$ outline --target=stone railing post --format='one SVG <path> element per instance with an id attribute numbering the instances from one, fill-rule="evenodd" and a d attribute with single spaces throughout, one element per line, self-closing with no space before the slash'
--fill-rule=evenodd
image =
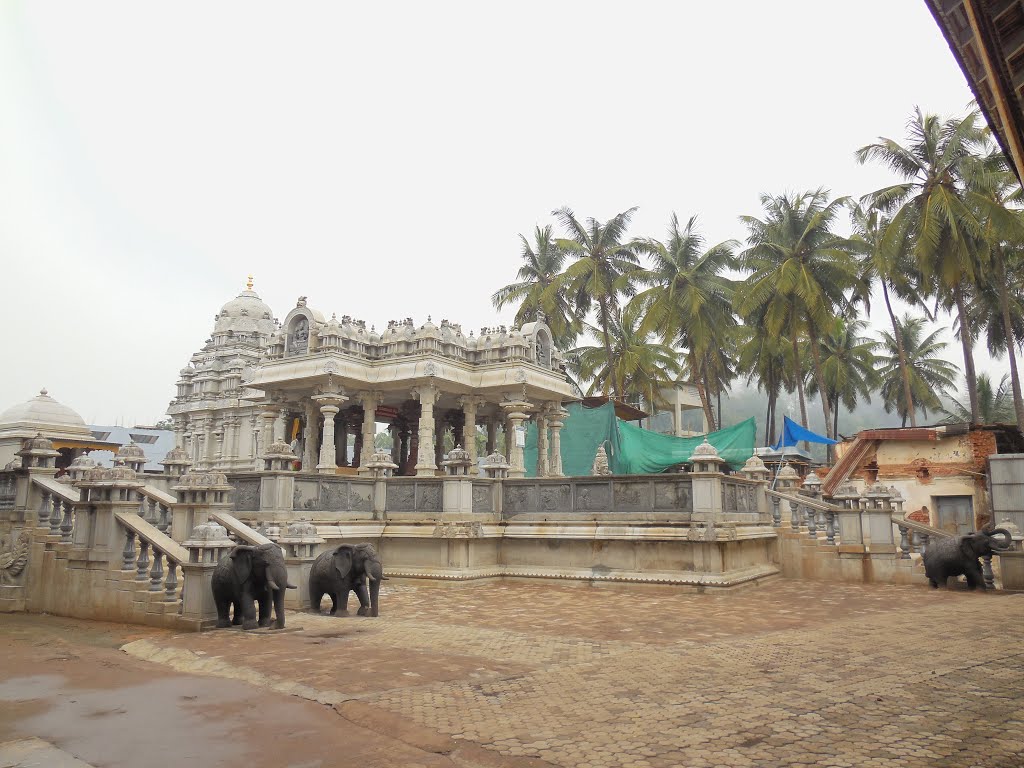
<path id="1" fill-rule="evenodd" d="M 898 528 L 900 535 L 900 539 L 899 548 L 901 553 L 900 555 L 900 559 L 910 559 L 909 542 L 909 529 L 907 525 L 903 524 L 898 524 Z"/>
<path id="2" fill-rule="evenodd" d="M 862 555 L 865 550 L 860 504 L 860 494 L 855 487 L 850 484 L 844 484 L 837 489 L 832 498 L 834 503 L 842 509 L 835 513 L 837 520 L 836 524 L 839 537 L 839 551 L 841 555 Z"/>
<path id="3" fill-rule="evenodd" d="M 689 458 L 693 470 L 689 475 L 691 481 L 693 505 L 692 521 L 697 522 L 708 522 L 713 523 L 724 519 L 724 511 L 721 467 L 725 462 L 719 455 L 716 448 L 705 439 L 703 443 L 697 446 Z"/>
<path id="4" fill-rule="evenodd" d="M 896 544 L 893 532 L 891 497 L 890 490 L 878 481 L 867 489 L 861 499 L 861 511 L 868 540 L 868 550 L 872 557 L 894 557 L 896 553 Z"/>
<path id="5" fill-rule="evenodd" d="M 71 536 L 73 553 L 70 559 L 116 564 L 123 570 L 134 570 L 134 544 L 116 522 L 114 512 L 132 514 L 138 510 L 137 493 L 143 483 L 137 479 L 136 472 L 122 463 L 118 463 L 112 468 L 96 467 L 86 471 L 82 480 L 77 483 L 80 493 L 80 499 Z M 130 549 L 133 563 L 127 568 L 123 567 Z"/>
<path id="6" fill-rule="evenodd" d="M 180 563 L 184 576 L 184 583 L 182 591 L 182 617 L 200 629 L 208 629 L 216 625 L 217 613 L 212 591 L 212 575 L 221 557 L 235 545 L 228 539 L 226 528 L 214 522 L 207 521 L 198 524 L 192 529 L 190 538 L 182 544 L 189 552 L 188 562 Z"/>
<path id="7" fill-rule="evenodd" d="M 228 511 L 230 507 L 230 495 L 233 490 L 225 475 L 219 472 L 191 471 L 180 477 L 177 484 L 172 487 L 178 500 L 173 506 L 171 512 L 170 537 L 179 542 L 192 538 L 192 531 L 194 527 L 207 521 L 212 510 Z"/>
<path id="8" fill-rule="evenodd" d="M 316 558 L 318 546 L 325 541 L 318 533 L 314 524 L 307 520 L 299 520 L 289 523 L 284 533 L 277 541 L 284 549 L 285 562 L 288 570 L 289 582 L 298 588 L 294 590 L 286 590 L 285 598 L 287 607 L 299 610 L 305 610 L 310 608 L 308 585 L 311 566 Z"/>

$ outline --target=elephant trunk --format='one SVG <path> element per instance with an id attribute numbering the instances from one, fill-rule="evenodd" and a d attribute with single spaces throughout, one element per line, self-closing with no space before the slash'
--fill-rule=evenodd
<path id="1" fill-rule="evenodd" d="M 989 537 L 994 537 L 998 534 L 1002 535 L 1004 541 L 1000 542 L 993 540 L 992 543 L 993 548 L 1002 550 L 1011 548 L 1013 545 L 1013 540 L 1010 531 L 1004 528 L 997 528 L 986 532 Z"/>

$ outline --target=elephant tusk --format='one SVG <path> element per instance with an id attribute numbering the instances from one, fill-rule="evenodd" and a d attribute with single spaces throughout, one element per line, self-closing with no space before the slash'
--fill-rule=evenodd
<path id="1" fill-rule="evenodd" d="M 294 585 L 288 584 L 286 586 L 287 589 L 296 589 L 298 588 Z"/>

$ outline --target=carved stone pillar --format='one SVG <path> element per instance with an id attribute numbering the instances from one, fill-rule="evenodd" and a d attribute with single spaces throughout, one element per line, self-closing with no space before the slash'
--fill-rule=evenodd
<path id="1" fill-rule="evenodd" d="M 538 477 L 545 477 L 549 476 L 548 437 L 547 434 L 548 426 L 547 413 L 542 411 L 536 415 L 537 437 L 537 462 L 536 471 Z"/>
<path id="2" fill-rule="evenodd" d="M 340 411 L 339 405 L 348 398 L 338 394 L 321 394 L 313 398 L 318 405 L 324 421 L 323 432 L 317 471 L 326 474 L 334 474 L 337 466 L 336 459 L 334 433 L 334 417 Z"/>
<path id="3" fill-rule="evenodd" d="M 497 431 L 498 421 L 496 416 L 489 415 L 486 420 L 487 435 L 485 449 L 486 454 L 489 455 L 493 453 L 496 447 Z"/>
<path id="4" fill-rule="evenodd" d="M 363 408 L 362 441 L 361 450 L 359 454 L 360 475 L 370 475 L 370 470 L 365 466 L 370 462 L 374 449 L 376 422 L 376 410 L 382 395 L 376 391 L 362 391 L 360 395 Z"/>
<path id="5" fill-rule="evenodd" d="M 564 424 L 564 419 L 568 417 L 568 412 L 563 409 L 556 402 L 556 408 L 552 411 L 551 418 L 548 424 L 551 431 L 550 448 L 551 455 L 549 465 L 549 475 L 555 477 L 563 477 L 564 473 L 560 451 L 560 431 Z"/>
<path id="6" fill-rule="evenodd" d="M 463 422 L 462 446 L 468 452 L 471 461 L 470 474 L 475 475 L 479 473 L 476 434 L 477 407 L 483 403 L 482 399 L 476 396 L 465 396 L 459 399 L 463 409 Z"/>
<path id="7" fill-rule="evenodd" d="M 435 434 L 434 457 L 435 467 L 441 468 L 441 462 L 444 458 L 444 436 L 447 429 L 447 420 L 442 417 Z"/>
<path id="8" fill-rule="evenodd" d="M 270 445 L 274 442 L 274 425 L 277 418 L 279 410 L 278 406 L 269 404 L 264 406 L 261 412 L 262 424 L 260 439 L 260 455 L 265 454 Z"/>
<path id="9" fill-rule="evenodd" d="M 523 446 L 520 444 L 518 430 L 529 417 L 530 403 L 524 400 L 516 400 L 502 403 L 502 407 L 505 409 L 509 425 L 509 433 L 506 441 L 509 446 L 510 458 L 510 464 L 509 477 L 525 477 L 524 455 Z"/>
<path id="10" fill-rule="evenodd" d="M 394 464 L 400 465 L 401 455 L 400 424 L 396 418 L 389 427 L 389 431 L 392 439 L 392 444 L 391 459 Z"/>
<path id="11" fill-rule="evenodd" d="M 319 407 L 311 400 L 306 403 L 304 410 L 305 426 L 303 433 L 303 453 L 301 458 L 303 471 L 312 472 L 317 461 L 318 453 L 316 445 L 316 439 L 318 432 Z"/>
<path id="12" fill-rule="evenodd" d="M 399 464 L 399 474 L 408 474 L 411 449 L 410 438 L 410 426 L 407 421 L 403 421 L 399 433 L 400 444 L 399 451 L 399 459 L 395 462 Z"/>
<path id="13" fill-rule="evenodd" d="M 417 462 L 415 467 L 417 476 L 434 476 L 436 472 L 436 465 L 433 454 L 434 448 L 434 404 L 439 393 L 437 388 L 432 382 L 420 386 L 413 390 L 413 395 L 419 399 L 421 408 L 417 436 Z"/>
<path id="14" fill-rule="evenodd" d="M 338 437 L 337 444 L 340 450 L 340 455 L 338 458 L 338 465 L 345 467 L 350 466 L 348 451 L 349 423 L 349 415 L 343 412 L 336 421 L 338 432 Z"/>

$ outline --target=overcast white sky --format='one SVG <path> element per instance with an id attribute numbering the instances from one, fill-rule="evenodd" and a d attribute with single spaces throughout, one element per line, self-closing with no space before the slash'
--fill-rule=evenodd
<path id="1" fill-rule="evenodd" d="M 301 294 L 322 312 L 353 315 L 381 328 L 393 318 L 447 317 L 469 329 L 510 320 L 491 310 L 490 294 L 513 277 L 519 264 L 517 233 L 529 233 L 561 204 L 602 220 L 637 204 L 633 235 L 661 236 L 670 213 L 699 214 L 710 241 L 744 237 L 738 215 L 759 213 L 758 195 L 826 186 L 838 194 L 862 195 L 891 181 L 884 169 L 855 165 L 853 151 L 881 134 L 900 138 L 914 105 L 942 114 L 961 113 L 972 96 L 923 0 L 756 2 L 727 3 L 608 2 L 426 3 L 3 2 L 0 6 L 0 312 L 5 334 L 0 410 L 33 396 L 42 385 L 93 423 L 151 423 L 163 416 L 179 370 L 209 334 L 214 315 L 254 273 L 256 289 L 282 319 Z"/>

